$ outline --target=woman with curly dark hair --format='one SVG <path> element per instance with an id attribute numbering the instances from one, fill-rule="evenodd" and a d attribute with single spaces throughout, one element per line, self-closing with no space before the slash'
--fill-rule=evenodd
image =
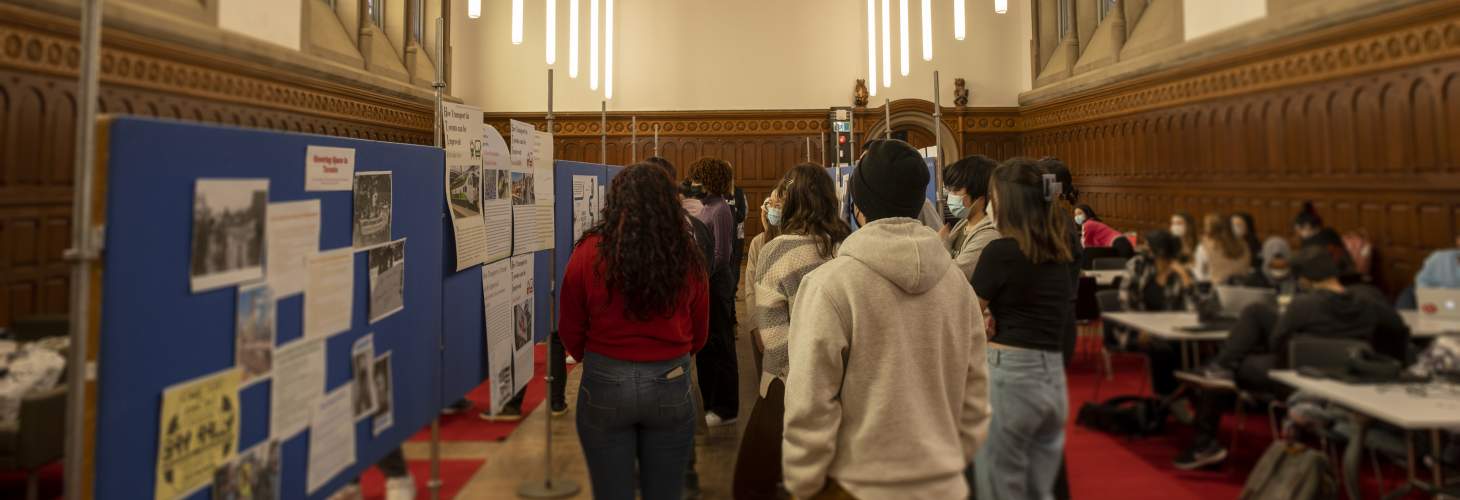
<path id="1" fill-rule="evenodd" d="M 736 271 L 738 267 L 735 257 L 736 224 L 734 211 L 726 201 L 726 197 L 731 194 L 733 171 L 728 162 L 714 158 L 703 158 L 690 165 L 690 178 L 692 185 L 702 187 L 704 208 L 696 216 L 709 228 L 715 255 L 710 266 L 710 334 L 704 352 L 697 356 L 698 380 L 705 407 L 707 425 L 714 427 L 736 423 L 739 406 L 739 381 L 735 337 L 735 321 Z"/>
<path id="2" fill-rule="evenodd" d="M 661 168 L 644 162 L 625 168 L 611 183 L 601 221 L 579 240 L 568 263 L 560 291 L 560 337 L 568 353 L 582 361 L 584 372 L 578 395 L 577 428 L 595 494 L 601 498 L 634 498 L 636 484 L 645 499 L 679 498 L 690 459 L 696 410 L 691 398 L 689 371 L 690 356 L 706 344 L 709 305 L 706 268 L 679 203 L 675 187 Z"/>
<path id="3" fill-rule="evenodd" d="M 737 460 L 733 485 L 735 498 L 774 498 L 782 481 L 781 452 L 784 413 L 785 379 L 788 369 L 788 336 L 796 293 L 804 277 L 834 257 L 838 246 L 849 236 L 850 230 L 839 216 L 839 205 L 832 179 L 821 166 L 803 162 L 789 170 L 779 183 L 780 213 L 778 218 L 780 235 L 766 242 L 759 252 L 754 275 L 749 277 L 749 286 L 755 289 L 754 341 L 763 351 L 760 392 L 745 430 Z"/>

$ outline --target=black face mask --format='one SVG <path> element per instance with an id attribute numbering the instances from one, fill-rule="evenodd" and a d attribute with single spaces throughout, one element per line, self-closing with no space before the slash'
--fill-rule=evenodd
<path id="1" fill-rule="evenodd" d="M 687 181 L 681 184 L 680 190 L 683 195 L 688 198 L 702 198 L 706 195 L 702 186 L 693 185 Z"/>

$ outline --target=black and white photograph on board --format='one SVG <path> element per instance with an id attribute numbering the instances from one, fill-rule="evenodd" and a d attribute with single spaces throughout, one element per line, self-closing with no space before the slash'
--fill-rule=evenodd
<path id="1" fill-rule="evenodd" d="M 389 242 L 391 237 L 392 209 L 392 174 L 388 172 L 356 172 L 354 194 L 353 246 L 357 249 L 366 249 Z"/>
<path id="2" fill-rule="evenodd" d="M 279 442 L 275 440 L 267 440 L 246 451 L 239 453 L 230 461 L 215 468 L 212 497 L 219 500 L 274 500 L 280 498 L 281 450 Z"/>
<path id="3" fill-rule="evenodd" d="M 405 238 L 368 250 L 370 291 L 369 321 L 373 323 L 391 315 L 403 309 L 403 291 L 405 279 L 404 261 L 405 257 Z"/>
<path id="4" fill-rule="evenodd" d="M 238 287 L 236 306 L 236 337 L 235 362 L 241 373 L 240 384 L 244 386 L 269 376 L 272 366 L 272 357 L 276 334 L 275 300 L 271 288 L 264 283 Z"/>
<path id="5" fill-rule="evenodd" d="M 482 182 L 480 165 L 452 165 L 448 167 L 449 198 L 454 217 L 459 218 L 480 217 L 481 190 Z"/>
<path id="6" fill-rule="evenodd" d="M 372 386 L 376 400 L 376 408 L 372 425 L 374 434 L 377 435 L 390 427 L 393 423 L 393 409 L 392 378 L 390 356 L 390 352 L 385 352 L 375 359 L 372 371 L 373 382 Z"/>
<path id="7" fill-rule="evenodd" d="M 265 179 L 198 179 L 195 184 L 190 261 L 191 289 L 194 293 L 256 280 L 262 277 L 269 181 Z"/>
<path id="8" fill-rule="evenodd" d="M 514 306 L 514 320 L 515 350 L 519 350 L 532 341 L 533 321 L 531 304 L 527 300 Z"/>
<path id="9" fill-rule="evenodd" d="M 357 419 L 374 414 L 376 408 L 371 371 L 373 367 L 373 360 L 370 350 L 355 349 L 351 355 L 351 364 L 354 386 L 354 400 L 353 404 L 354 414 Z"/>

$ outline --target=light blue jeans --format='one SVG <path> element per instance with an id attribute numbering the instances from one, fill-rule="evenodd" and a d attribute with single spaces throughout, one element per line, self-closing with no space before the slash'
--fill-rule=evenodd
<path id="1" fill-rule="evenodd" d="M 991 383 L 990 398 L 992 414 L 987 438 L 975 457 L 976 492 L 978 500 L 997 500 L 1052 499 L 1054 483 L 1060 467 L 1063 451 L 1065 426 L 1068 413 L 1068 402 L 1062 354 L 1056 351 L 989 349 L 987 359 Z"/>

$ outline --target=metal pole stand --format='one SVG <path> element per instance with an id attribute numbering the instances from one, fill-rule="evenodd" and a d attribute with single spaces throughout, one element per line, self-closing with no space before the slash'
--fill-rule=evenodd
<path id="1" fill-rule="evenodd" d="M 434 89 L 434 109 L 433 138 L 434 143 L 437 148 L 444 148 L 443 105 L 443 93 L 446 86 L 444 79 L 443 69 L 446 62 L 443 58 L 444 50 L 444 17 L 437 17 L 436 22 L 436 51 Z M 430 475 L 427 483 L 430 500 L 439 500 L 442 483 L 440 472 L 440 437 L 439 433 L 440 421 L 438 408 L 432 419 L 430 427 Z M 444 350 L 444 338 L 438 342 L 438 350 Z M 438 395 L 442 389 L 438 387 Z"/>
<path id="2" fill-rule="evenodd" d="M 552 499 L 572 497 L 578 494 L 581 489 L 577 483 L 568 479 L 554 479 L 552 464 L 552 424 L 553 420 L 552 411 L 554 378 L 552 366 L 553 360 L 549 358 L 548 367 L 545 376 L 546 387 L 548 392 L 545 403 L 548 407 L 548 415 L 544 417 L 545 427 L 544 479 L 530 479 L 521 483 L 518 489 L 518 495 L 523 498 L 542 499 Z M 554 84 L 554 71 L 548 69 L 548 112 L 546 116 L 547 130 L 549 134 L 554 132 L 553 96 Z M 550 320 L 552 325 L 557 325 L 556 282 L 555 276 L 550 290 L 553 298 L 550 302 Z M 561 356 L 565 354 L 553 348 L 558 334 L 555 327 L 549 338 L 549 357 Z M 550 255 L 551 268 L 556 274 L 557 253 L 555 249 Z"/>

